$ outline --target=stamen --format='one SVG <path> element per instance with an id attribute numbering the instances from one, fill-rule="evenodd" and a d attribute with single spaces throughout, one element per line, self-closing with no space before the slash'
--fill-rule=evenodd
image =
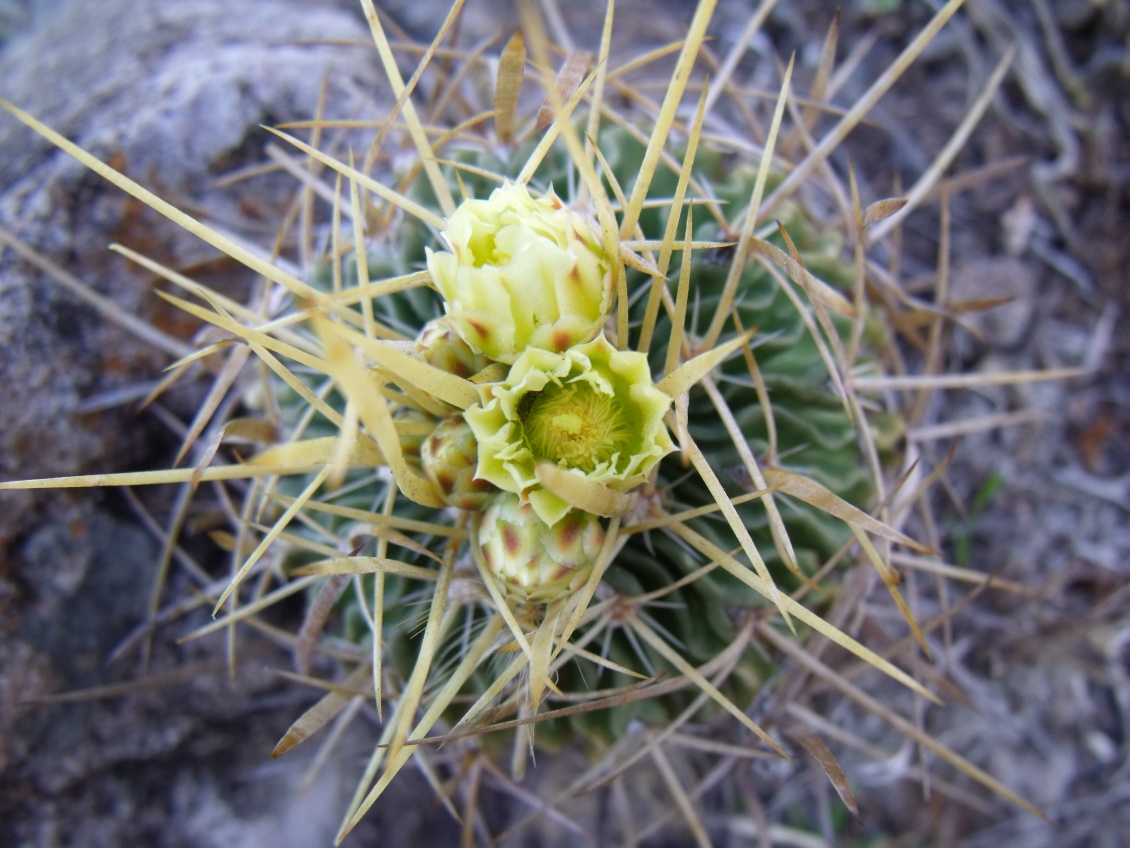
<path id="1" fill-rule="evenodd" d="M 614 396 L 598 392 L 588 383 L 549 388 L 537 394 L 529 407 L 526 419 L 526 431 L 531 450 L 537 458 L 551 461 L 563 467 L 591 472 L 600 464 L 608 462 L 618 452 L 622 452 L 630 432 L 629 424 L 617 410 Z"/>

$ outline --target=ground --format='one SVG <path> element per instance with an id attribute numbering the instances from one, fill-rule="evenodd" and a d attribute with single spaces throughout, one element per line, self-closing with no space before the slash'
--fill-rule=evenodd
<path id="1" fill-rule="evenodd" d="M 835 167 L 854 163 L 866 198 L 885 197 L 911 184 L 963 117 L 994 65 L 1011 48 L 1017 50 L 1003 88 L 952 167 L 956 173 L 996 164 L 949 197 L 952 301 L 1011 297 L 1011 302 L 953 332 L 945 347 L 951 368 L 973 372 L 1079 366 L 1087 372 L 1070 380 L 1004 389 L 946 392 L 933 403 L 923 427 L 1021 407 L 1038 412 L 1013 425 L 964 437 L 936 495 L 940 526 L 914 529 L 937 537 L 947 559 L 1024 588 L 973 593 L 942 638 L 948 706 L 918 713 L 927 729 L 1046 812 L 1049 824 L 984 793 L 962 804 L 907 779 L 921 755 L 843 700 L 825 699 L 830 713 L 892 757 L 841 756 L 862 805 L 858 820 L 829 813 L 821 839 L 843 845 L 1116 846 L 1130 842 L 1130 401 L 1129 336 L 1122 331 L 1130 286 L 1130 244 L 1123 233 L 1130 208 L 1130 5 L 1122 0 L 1038 0 L 1029 4 L 969 0 L 967 7 L 849 140 Z M 133 649 L 111 664 L 108 658 L 142 621 L 158 546 L 128 494 L 113 491 L 79 496 L 4 497 L 0 536 L 0 843 L 15 845 L 327 845 L 371 739 L 356 727 L 348 755 L 333 760 L 303 793 L 304 751 L 271 762 L 267 754 L 311 696 L 271 671 L 290 667 L 289 655 L 253 634 L 240 634 L 241 667 L 228 679 L 223 639 L 177 645 L 175 632 L 159 632 L 147 671 Z M 95 15 L 73 0 L 39 6 L 0 2 L 0 93 L 181 201 L 204 207 L 250 232 L 270 217 L 273 184 L 232 196 L 214 178 L 261 157 L 267 140 L 255 127 L 308 114 L 327 68 L 346 75 L 345 92 L 378 88 L 373 53 L 349 47 L 298 50 L 280 67 L 265 46 L 314 37 L 366 40 L 364 25 L 354 4 L 246 0 L 179 4 L 177 15 L 147 3 L 104 4 Z M 132 412 L 168 359 L 86 308 L 9 250 L 0 256 L 0 335 L 6 393 L 0 466 L 6 478 L 165 465 L 195 398 L 190 390 L 143 416 Z M 103 250 L 110 239 L 126 241 L 180 267 L 198 267 L 211 257 L 3 119 L 0 128 L 0 225 L 122 304 L 189 337 L 146 293 L 146 278 Z M 863 0 L 843 4 L 840 57 L 875 38 L 841 93 L 845 103 L 860 93 L 932 13 L 928 3 Z M 449 844 L 458 834 L 419 776 L 411 773 L 354 836 L 351 843 Z M 831 18 L 828 3 L 780 1 L 756 50 L 798 54 L 800 76 L 809 75 Z M 622 38 L 661 43 L 675 37 L 693 4 L 620 3 Z M 937 266 L 942 206 L 933 201 L 907 222 L 904 276 L 927 281 Z M 754 773 L 770 821 L 791 821 L 789 806 L 808 796 L 808 771 Z M 435 3 L 389 3 L 391 19 L 430 39 Z M 722 56 L 744 21 L 747 3 L 722 3 L 713 30 Z M 939 609 L 933 579 L 907 575 L 908 592 L 926 617 Z M 598 31 L 599 15 L 582 2 L 564 9 L 578 40 Z M 483 4 L 471 0 L 467 27 L 486 34 L 496 25 Z M 567 837 L 544 825 L 517 843 L 550 845 Z M 718 844 L 757 844 L 733 826 Z M 235 290 L 250 283 L 234 269 L 218 267 Z M 540 764 L 550 783 L 568 760 Z M 936 463 L 952 443 L 944 439 L 926 453 Z M 144 502 L 156 515 L 169 506 L 157 497 Z M 776 73 L 766 63 L 761 80 L 775 88 Z M 88 689 L 65 704 L 50 696 Z M 881 586 L 866 602 L 883 609 Z M 499 799 L 499 821 L 515 813 Z"/>

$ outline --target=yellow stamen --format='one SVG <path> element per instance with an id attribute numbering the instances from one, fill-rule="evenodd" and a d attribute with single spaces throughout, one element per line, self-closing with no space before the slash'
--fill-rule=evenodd
<path id="1" fill-rule="evenodd" d="M 530 403 L 525 423 L 530 448 L 538 459 L 548 460 L 566 468 L 576 468 L 586 473 L 611 460 L 614 454 L 622 451 L 629 434 L 629 424 L 617 410 L 614 396 L 597 391 L 587 382 L 560 387 L 552 386 L 537 394 Z"/>

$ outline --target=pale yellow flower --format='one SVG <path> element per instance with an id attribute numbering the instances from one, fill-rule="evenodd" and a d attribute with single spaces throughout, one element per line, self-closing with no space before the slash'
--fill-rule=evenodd
<path id="1" fill-rule="evenodd" d="M 426 251 L 428 271 L 444 299 L 448 320 L 471 348 L 495 360 L 511 364 L 528 346 L 559 352 L 594 338 L 609 317 L 614 293 L 610 264 L 586 220 L 566 207 L 552 192 L 538 199 L 531 196 L 524 185 L 507 183 L 493 192 L 489 199 L 466 199 L 450 217 L 442 234 L 451 251 Z"/>
<path id="2" fill-rule="evenodd" d="M 489 387 L 490 402 L 468 408 L 464 414 L 478 441 L 478 476 L 532 504 L 539 517 L 551 527 L 569 511 L 571 505 L 540 485 L 536 472 L 537 463 L 543 460 L 624 493 L 645 481 L 656 463 L 675 448 L 662 419 L 672 400 L 652 383 L 646 355 L 617 350 L 601 335 L 594 341 L 557 353 L 531 347 L 515 361 L 505 381 Z"/>

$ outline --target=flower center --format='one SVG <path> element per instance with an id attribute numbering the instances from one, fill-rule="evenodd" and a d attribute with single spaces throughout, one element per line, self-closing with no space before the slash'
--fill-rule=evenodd
<path id="1" fill-rule="evenodd" d="M 531 450 L 537 458 L 551 461 L 565 468 L 575 468 L 586 473 L 591 472 L 600 464 L 610 461 L 615 453 L 623 451 L 630 432 L 630 426 L 618 409 L 613 396 L 600 393 L 586 382 L 561 387 L 551 386 L 541 392 L 524 397 L 519 407 L 524 414 L 525 430 Z"/>

